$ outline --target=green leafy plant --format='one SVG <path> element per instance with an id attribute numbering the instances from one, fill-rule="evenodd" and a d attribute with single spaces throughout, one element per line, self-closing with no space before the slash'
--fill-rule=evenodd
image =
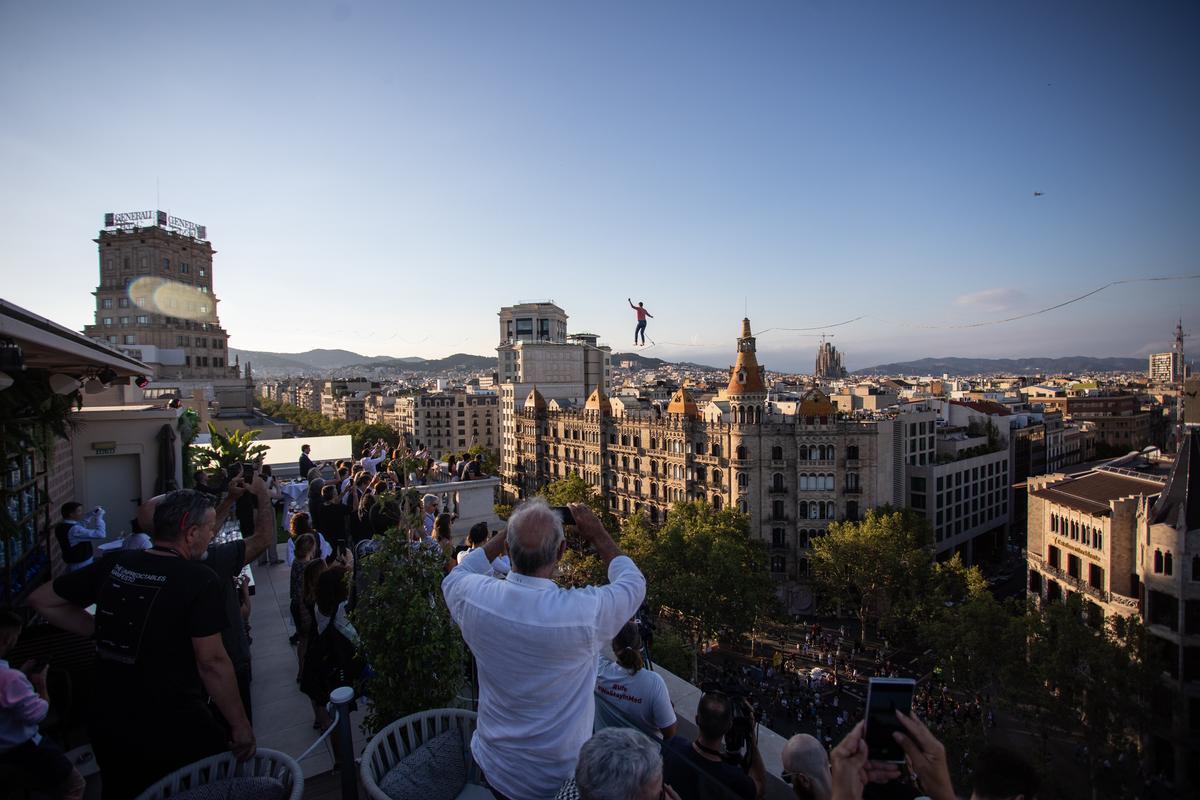
<path id="1" fill-rule="evenodd" d="M 196 448 L 194 459 L 197 466 L 203 469 L 226 469 L 236 464 L 253 461 L 268 451 L 267 445 L 255 441 L 262 431 L 256 430 L 233 430 L 227 433 L 221 432 L 210 422 L 208 426 L 211 438 L 210 446 L 206 448 Z"/>
<path id="2" fill-rule="evenodd" d="M 464 683 L 465 647 L 457 627 L 453 624 L 441 591 L 445 560 L 441 550 L 412 545 L 404 531 L 411 528 L 412 520 L 379 536 L 380 550 L 364 558 L 358 566 L 365 576 L 351 620 L 359 634 L 361 654 L 371 669 L 362 689 L 371 703 L 363 724 L 366 730 L 377 731 L 394 720 L 420 711 L 449 705 Z"/>

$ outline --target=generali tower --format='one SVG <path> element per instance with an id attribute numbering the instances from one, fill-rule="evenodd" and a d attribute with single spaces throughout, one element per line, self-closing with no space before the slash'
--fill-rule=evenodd
<path id="1" fill-rule="evenodd" d="M 105 214 L 105 225 L 97 237 L 99 272 L 94 323 L 85 327 L 84 335 L 103 340 L 155 368 L 155 379 L 191 380 L 238 379 L 239 367 L 229 363 L 226 332 L 220 325 L 217 310 L 218 300 L 213 292 L 213 257 L 216 252 L 207 240 L 206 227 L 158 211 Z"/>

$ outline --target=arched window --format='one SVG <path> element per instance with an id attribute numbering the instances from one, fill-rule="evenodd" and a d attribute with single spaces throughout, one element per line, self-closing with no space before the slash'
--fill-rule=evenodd
<path id="1" fill-rule="evenodd" d="M 835 488 L 834 483 L 834 476 L 831 474 L 826 474 L 824 477 L 824 489 L 828 490 L 832 490 Z"/>
<path id="2" fill-rule="evenodd" d="M 806 558 L 801 558 L 798 562 L 798 575 L 801 577 L 808 577 L 810 570 L 810 561 Z"/>
<path id="3" fill-rule="evenodd" d="M 859 486 L 859 477 L 858 473 L 851 472 L 846 474 L 846 489 L 853 491 L 858 490 Z"/>
<path id="4" fill-rule="evenodd" d="M 817 514 L 817 519 L 826 519 L 826 507 L 824 503 L 818 501 L 813 504 L 816 508 Z"/>
<path id="5" fill-rule="evenodd" d="M 782 473 L 774 473 L 772 479 L 772 490 L 781 491 L 784 489 L 784 478 Z"/>
<path id="6" fill-rule="evenodd" d="M 1164 557 L 1164 574 L 1168 576 L 1173 575 L 1173 557 L 1172 553 L 1168 551 Z"/>
<path id="7" fill-rule="evenodd" d="M 859 449 L 857 445 L 849 445 L 847 449 L 846 455 L 847 459 L 859 459 Z"/>
<path id="8" fill-rule="evenodd" d="M 772 447 L 771 456 L 772 460 L 780 461 L 783 460 L 783 448 L 777 445 Z"/>
<path id="9" fill-rule="evenodd" d="M 707 481 L 707 471 L 706 467 L 702 466 L 696 466 L 696 480 L 703 483 Z"/>
<path id="10" fill-rule="evenodd" d="M 739 445 L 736 450 L 736 455 L 735 457 L 739 460 L 743 460 L 747 458 L 747 449 L 743 446 Z"/>
<path id="11" fill-rule="evenodd" d="M 809 460 L 818 460 L 819 456 L 819 452 L 817 446 L 810 446 L 809 451 Z"/>
<path id="12" fill-rule="evenodd" d="M 722 479 L 722 472 L 718 469 L 714 468 L 712 471 L 712 482 L 715 484 L 720 484 Z"/>
<path id="13" fill-rule="evenodd" d="M 658 520 L 658 509 L 653 506 L 649 508 L 649 520 L 651 524 L 657 524 Z"/>
<path id="14" fill-rule="evenodd" d="M 745 473 L 738 473 L 737 478 L 737 484 L 739 488 L 744 489 L 748 486 L 748 475 Z"/>
<path id="15" fill-rule="evenodd" d="M 819 445 L 819 455 L 821 460 L 828 460 L 828 448 L 824 445 Z"/>
<path id="16" fill-rule="evenodd" d="M 807 548 L 809 545 L 809 529 L 802 529 L 798 531 L 797 541 L 799 548 Z"/>
<path id="17" fill-rule="evenodd" d="M 786 566 L 786 558 L 783 556 L 773 556 L 771 559 L 771 571 L 774 573 L 784 573 Z"/>
<path id="18" fill-rule="evenodd" d="M 651 475 L 658 475 L 658 466 L 656 461 L 650 460 L 650 471 Z"/>
<path id="19" fill-rule="evenodd" d="M 1163 571 L 1163 555 L 1161 550 L 1156 550 L 1153 557 L 1153 572 L 1160 575 Z"/>
<path id="20" fill-rule="evenodd" d="M 634 484 L 634 492 L 640 495 L 642 490 L 642 485 L 640 480 L 635 480 L 633 486 Z"/>
<path id="21" fill-rule="evenodd" d="M 712 497 L 712 505 L 715 511 L 720 511 L 722 508 L 722 497 L 718 494 L 714 494 Z"/>
<path id="22" fill-rule="evenodd" d="M 780 500 L 775 500 L 772 505 L 772 516 L 774 520 L 783 520 L 785 516 L 784 502 Z"/>
<path id="23" fill-rule="evenodd" d="M 799 517 L 802 519 L 807 519 L 809 515 L 809 503 L 806 501 L 801 501 L 799 505 Z"/>
<path id="24" fill-rule="evenodd" d="M 831 520 L 836 519 L 836 509 L 834 501 L 828 501 L 826 504 L 826 518 Z"/>
<path id="25" fill-rule="evenodd" d="M 748 512 L 748 507 L 747 503 L 745 499 L 741 499 L 738 503 L 738 511 L 744 514 Z"/>
<path id="26" fill-rule="evenodd" d="M 846 504 L 846 519 L 850 521 L 858 521 L 858 506 L 857 501 L 848 501 Z"/>
<path id="27" fill-rule="evenodd" d="M 717 458 L 721 457 L 722 449 L 720 444 L 712 444 L 712 456 Z"/>

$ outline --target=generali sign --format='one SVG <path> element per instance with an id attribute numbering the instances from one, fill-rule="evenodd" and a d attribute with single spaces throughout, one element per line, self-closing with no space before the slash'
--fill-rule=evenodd
<path id="1" fill-rule="evenodd" d="M 117 227 L 134 227 L 150 225 L 155 225 L 181 233 L 202 240 L 206 239 L 206 227 L 179 217 L 169 215 L 161 210 L 153 211 L 145 211 L 121 212 L 109 212 L 104 215 L 104 227 L 108 228 Z"/>

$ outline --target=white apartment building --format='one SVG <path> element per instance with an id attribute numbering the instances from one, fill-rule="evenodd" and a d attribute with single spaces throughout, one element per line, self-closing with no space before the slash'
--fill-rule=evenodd
<path id="1" fill-rule="evenodd" d="M 500 441 L 499 399 L 495 393 L 458 391 L 415 395 L 395 398 L 395 418 L 398 429 L 411 447 L 425 447 L 436 457 L 481 446 L 494 450 L 498 449 Z"/>

